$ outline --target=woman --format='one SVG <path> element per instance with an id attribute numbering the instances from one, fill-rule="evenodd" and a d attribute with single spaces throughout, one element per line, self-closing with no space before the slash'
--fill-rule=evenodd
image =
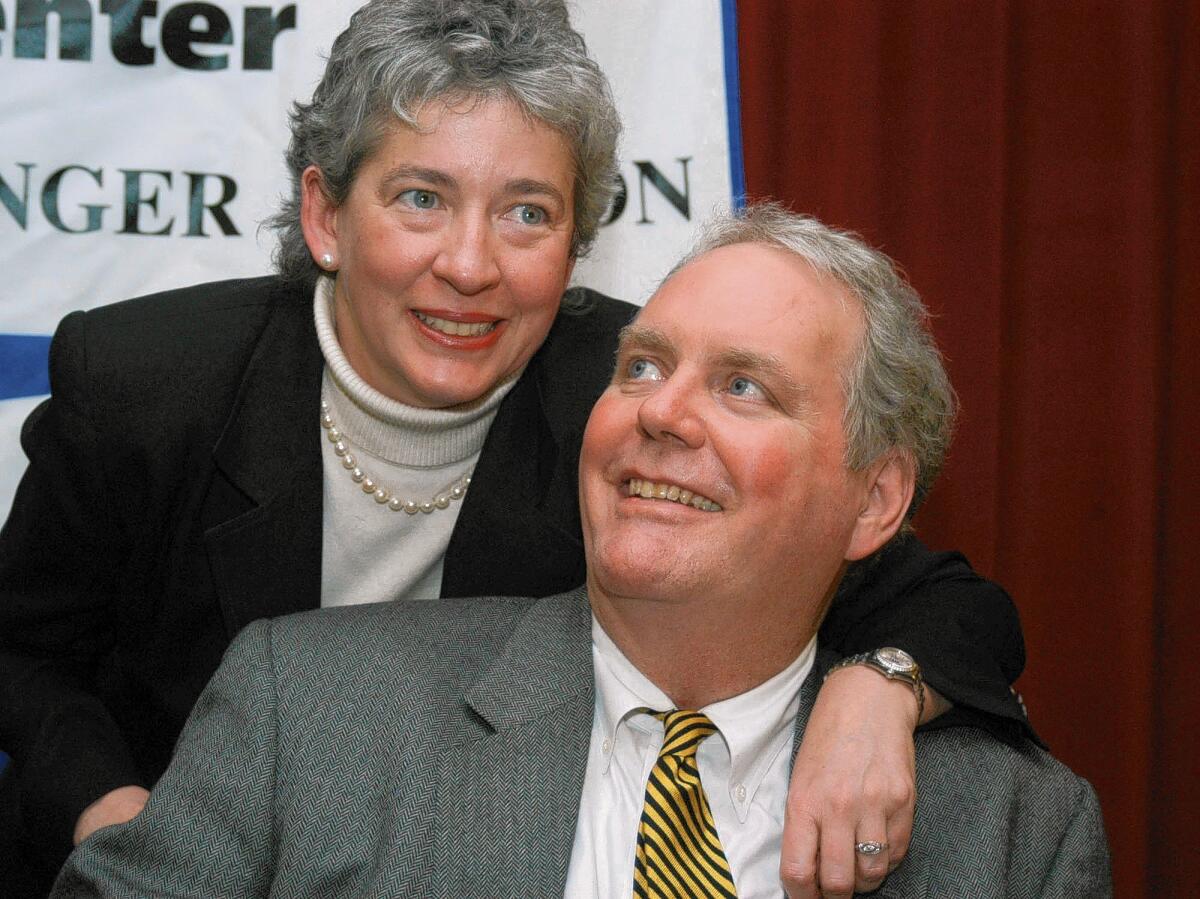
<path id="1" fill-rule="evenodd" d="M 295 192 L 275 220 L 281 241 L 277 277 L 203 285 L 67 317 L 58 330 L 51 354 L 53 396 L 29 418 L 22 438 L 30 463 L 0 542 L 1 745 L 12 754 L 25 827 L 52 864 L 95 828 L 132 817 L 166 764 L 182 722 L 232 636 L 251 619 L 341 603 L 485 594 L 548 595 L 584 579 L 575 480 L 580 436 L 591 404 L 608 380 L 617 333 L 634 309 L 586 290 L 565 291 L 574 261 L 590 246 L 610 195 L 619 125 L 604 79 L 556 0 L 378 0 L 361 9 L 335 45 L 312 102 L 295 107 L 288 158 Z M 822 880 L 872 886 L 885 873 L 889 854 L 854 856 L 857 823 L 886 820 L 893 865 L 906 844 L 911 815 L 911 734 L 919 708 L 909 688 L 858 667 L 829 679 L 798 758 L 785 867 L 811 869 L 819 847 Z M 834 605 L 821 639 L 847 654 L 892 644 L 916 654 L 931 684 L 960 706 L 1018 721 L 1006 687 L 1022 666 L 1019 628 L 1004 592 L 974 576 L 959 557 L 931 554 L 911 539 L 886 552 Z"/>

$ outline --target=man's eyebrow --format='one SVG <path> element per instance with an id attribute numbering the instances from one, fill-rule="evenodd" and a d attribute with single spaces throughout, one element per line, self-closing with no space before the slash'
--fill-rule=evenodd
<path id="1" fill-rule="evenodd" d="M 706 364 L 716 368 L 737 370 L 769 379 L 772 385 L 787 395 L 786 399 L 800 401 L 810 396 L 812 391 L 809 385 L 798 382 L 780 358 L 774 355 L 743 348 L 732 347 L 713 354 L 706 360 Z M 619 349 L 621 353 L 643 351 L 671 357 L 677 355 L 674 343 L 663 331 L 634 322 L 621 330 Z"/>
<path id="2" fill-rule="evenodd" d="M 635 322 L 623 327 L 619 333 L 619 341 L 618 352 L 624 352 L 632 348 L 657 353 L 663 355 L 672 355 L 674 351 L 674 343 L 661 331 Z"/>
<path id="3" fill-rule="evenodd" d="M 767 377 L 775 385 L 795 399 L 801 399 L 811 394 L 811 386 L 797 382 L 786 365 L 777 356 L 743 348 L 730 348 L 716 354 L 711 361 L 719 368 L 736 370 Z"/>

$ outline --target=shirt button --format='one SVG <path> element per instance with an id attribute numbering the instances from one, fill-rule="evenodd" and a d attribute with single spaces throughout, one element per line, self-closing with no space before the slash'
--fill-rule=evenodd
<path id="1" fill-rule="evenodd" d="M 744 803 L 746 798 L 747 791 L 743 784 L 738 784 L 735 788 L 735 792 L 736 800 L 740 803 Z"/>
<path id="2" fill-rule="evenodd" d="M 609 739 L 605 739 L 602 744 L 602 750 L 605 755 L 610 754 L 612 750 L 612 741 Z"/>

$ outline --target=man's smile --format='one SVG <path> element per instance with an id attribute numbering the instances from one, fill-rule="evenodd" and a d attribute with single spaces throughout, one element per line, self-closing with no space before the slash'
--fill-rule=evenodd
<path id="1" fill-rule="evenodd" d="M 626 485 L 628 496 L 656 500 L 664 500 L 690 506 L 701 511 L 712 512 L 722 511 L 722 507 L 715 502 L 686 488 L 667 482 L 654 482 L 638 478 L 630 478 Z"/>

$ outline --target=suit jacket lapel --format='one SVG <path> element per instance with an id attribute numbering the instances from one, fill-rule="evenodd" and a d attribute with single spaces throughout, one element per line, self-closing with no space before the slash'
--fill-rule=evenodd
<path id="1" fill-rule="evenodd" d="M 231 637 L 251 620 L 318 607 L 320 592 L 322 505 L 322 476 L 318 416 L 322 361 L 309 305 L 296 293 L 277 288 L 273 308 L 243 380 L 236 404 L 213 454 L 217 472 L 205 506 L 205 540 L 222 611 Z"/>
<path id="2" fill-rule="evenodd" d="M 562 896 L 572 849 L 589 747 L 594 707 L 589 608 L 583 589 L 541 600 L 526 614 L 494 664 L 465 694 L 466 704 L 489 725 L 485 734 L 449 748 L 441 763 L 433 872 L 438 880 L 436 895 L 477 896 L 491 895 Z"/>
<path id="3" fill-rule="evenodd" d="M 546 596 L 572 587 L 584 581 L 582 544 L 579 536 L 573 472 L 561 472 L 560 449 L 545 417 L 537 381 L 539 362 L 535 359 L 503 402 L 490 429 L 446 554 L 442 590 L 442 596 L 515 595 Z M 547 500 L 547 492 L 557 472 L 571 482 L 558 485 L 562 499 Z"/>

